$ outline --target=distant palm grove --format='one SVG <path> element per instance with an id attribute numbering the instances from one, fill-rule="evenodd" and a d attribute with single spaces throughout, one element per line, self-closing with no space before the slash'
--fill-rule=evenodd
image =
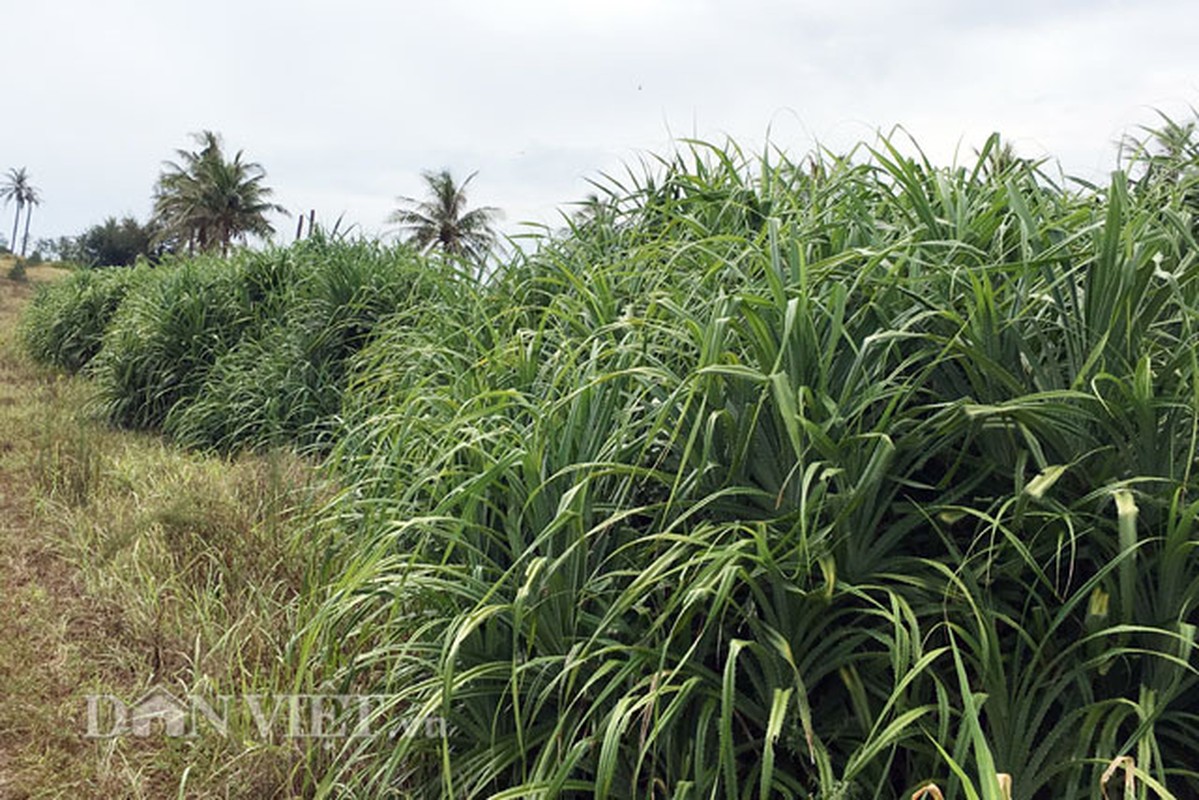
<path id="1" fill-rule="evenodd" d="M 266 239 L 277 233 L 269 215 L 290 215 L 286 208 L 270 200 L 275 191 L 265 184 L 266 171 L 260 164 L 246 160 L 242 150 L 227 158 L 220 134 L 206 130 L 193 135 L 198 150 L 177 149 L 175 160 L 166 162 L 153 191 L 153 213 L 144 226 L 133 217 L 110 218 L 75 237 L 39 241 L 39 246 L 62 260 L 87 266 L 131 265 L 140 257 L 155 260 L 169 253 L 218 253 L 225 257 L 235 243 L 245 244 L 251 239 Z M 500 215 L 499 209 L 488 207 L 467 209 L 466 187 L 474 177 L 473 172 L 459 185 L 448 170 L 423 173 L 430 195 L 428 200 L 400 197 L 401 206 L 389 218 L 419 251 L 436 249 L 481 266 L 498 240 L 494 226 Z M 42 201 L 38 190 L 31 185 L 27 169 L 11 169 L 0 187 L 0 199 L 16 205 L 11 251 L 25 257 L 29 238 L 28 230 L 33 207 Z M 24 238 L 17 237 L 22 211 L 26 213 Z M 304 221 L 302 217 L 295 236 L 299 239 Z M 309 228 L 316 223 L 314 211 Z"/>
<path id="2" fill-rule="evenodd" d="M 494 253 L 496 208 L 467 206 L 463 183 L 440 171 L 425 173 L 428 199 L 401 198 L 393 219 L 404 239 L 392 245 L 318 227 L 288 246 L 238 247 L 246 238 L 269 236 L 275 206 L 262 169 L 206 132 L 166 167 L 155 191 L 155 234 L 172 252 L 129 268 L 81 269 L 39 293 L 24 319 L 23 343 L 39 361 L 88 376 L 98 413 L 115 426 L 154 431 L 185 447 L 226 454 L 288 447 L 323 465 L 337 489 L 292 532 L 304 590 L 279 608 L 289 635 L 267 643 L 270 678 L 179 668 L 173 685 L 219 697 L 265 680 L 289 690 L 378 696 L 380 736 L 304 744 L 287 796 L 465 798 L 1168 798 L 1199 798 L 1199 159 L 1193 122 L 1164 122 L 1125 143 L 1111 179 L 1097 186 L 1063 179 L 1052 163 L 1021 158 L 996 135 L 965 163 L 936 165 L 911 141 L 884 136 L 846 152 L 752 158 L 733 145 L 689 144 L 587 200 L 562 229 L 503 256 Z M 210 591 L 235 600 L 230 585 L 213 578 Z M 236 784 L 239 757 L 219 767 Z"/>

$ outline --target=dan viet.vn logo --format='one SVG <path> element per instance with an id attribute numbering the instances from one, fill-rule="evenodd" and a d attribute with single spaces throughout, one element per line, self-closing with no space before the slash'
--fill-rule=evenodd
<path id="1" fill-rule="evenodd" d="M 86 739 L 109 739 L 121 736 L 191 738 L 204 735 L 227 737 L 233 732 L 240 736 L 255 735 L 260 741 L 278 741 L 285 739 L 397 738 L 406 736 L 443 737 L 446 733 L 445 721 L 439 717 L 424 717 L 399 713 L 392 698 L 382 695 L 301 694 L 220 696 L 176 695 L 160 687 L 154 687 L 131 703 L 109 694 L 86 695 Z"/>

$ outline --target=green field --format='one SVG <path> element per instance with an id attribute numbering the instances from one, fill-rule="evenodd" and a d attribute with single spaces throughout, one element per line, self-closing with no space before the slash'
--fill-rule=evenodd
<path id="1" fill-rule="evenodd" d="M 172 635 L 212 657 L 180 660 L 154 677 L 186 692 L 327 691 L 385 697 L 379 719 L 386 736 L 290 750 L 204 742 L 127 756 L 181 796 L 429 797 L 792 798 L 1055 798 L 1199 796 L 1199 554 L 1199 413 L 1199 169 L 1151 137 L 1100 187 L 1067 180 L 1050 164 L 1020 160 L 994 136 L 969 163 L 938 167 L 901 137 L 794 160 L 696 143 L 606 186 L 582 211 L 482 276 L 450 259 L 342 236 L 318 235 L 290 246 L 75 273 L 34 297 L 22 320 L 22 343 L 36 361 L 72 373 L 93 436 L 118 436 L 103 426 L 152 432 L 149 442 L 212 473 L 196 491 L 209 498 L 223 471 L 247 470 L 249 517 L 194 499 L 115 543 L 98 527 L 71 552 L 85 573 L 102 582 L 106 551 L 132 557 L 137 536 L 164 537 L 190 559 Z M 112 516 L 109 504 L 73 503 L 75 525 Z M 436 735 L 403 735 L 403 719 L 440 719 Z M 270 504 L 282 487 L 309 487 L 284 513 Z M 128 493 L 162 478 L 128 471 Z M 157 562 L 133 560 L 153 583 Z M 121 596 L 151 598 L 143 584 Z"/>

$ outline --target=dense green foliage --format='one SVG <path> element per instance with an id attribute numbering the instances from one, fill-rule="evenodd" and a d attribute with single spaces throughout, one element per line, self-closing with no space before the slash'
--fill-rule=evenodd
<path id="1" fill-rule="evenodd" d="M 330 463 L 345 491 L 328 509 L 329 554 L 311 579 L 305 619 L 288 655 L 303 684 L 384 695 L 394 740 L 349 739 L 320 791 L 329 796 L 908 798 L 931 780 L 950 798 L 1004 798 L 1043 798 L 1094 798 L 1109 764 L 1127 765 L 1140 796 L 1199 795 L 1197 444 L 1199 440 L 1199 264 L 1194 233 L 1194 170 L 1133 163 L 1106 186 L 1070 190 L 991 139 L 972 165 L 941 168 L 885 139 L 843 157 L 753 159 L 703 144 L 611 188 L 564 233 L 519 256 L 486 283 L 365 244 L 325 243 L 176 264 L 129 295 L 110 326 L 95 371 L 115 421 L 163 425 L 185 441 L 203 445 L 303 439 L 334 443 Z M 411 735 L 411 718 L 444 718 L 439 735 Z"/>
<path id="2" fill-rule="evenodd" d="M 70 277 L 39 292 L 22 320 L 22 335 L 28 350 L 40 362 L 73 371 L 79 371 L 99 352 L 104 335 L 116 311 L 131 288 L 147 279 L 147 268 L 138 269 L 82 270 L 73 273 Z"/>
<path id="3" fill-rule="evenodd" d="M 241 447 L 286 444 L 325 449 L 334 433 L 341 408 L 347 360 L 369 341 L 378 321 L 399 309 L 420 305 L 438 293 L 441 284 L 430 265 L 415 258 L 407 248 L 389 249 L 369 242 L 331 243 L 319 237 L 261 256 L 246 256 L 234 278 L 245 295 L 253 321 L 231 344 L 215 343 L 212 350 L 214 359 L 198 393 L 188 402 L 174 407 L 165 419 L 166 431 L 185 444 L 231 450 Z M 114 401 L 122 395 L 117 389 L 109 394 Z"/>
<path id="4" fill-rule="evenodd" d="M 140 258 L 156 260 L 163 255 L 163 248 L 155 243 L 158 232 L 153 224 L 140 224 L 135 218 L 127 216 L 118 221 L 115 217 L 108 217 L 103 223 L 92 226 L 77 237 L 64 237 L 55 244 L 58 258 L 88 267 L 131 266 Z"/>
<path id="5" fill-rule="evenodd" d="M 363 354 L 336 462 L 348 480 L 342 555 L 326 573 L 327 597 L 304 642 L 327 647 L 313 674 L 395 697 L 395 708 L 446 718 L 446 738 L 401 737 L 394 751 L 362 745 L 328 788 L 369 794 L 398 783 L 419 796 L 907 797 L 933 779 L 952 797 L 1002 797 L 999 773 L 1011 775 L 1014 797 L 1093 797 L 1111 760 L 1131 755 L 1141 775 L 1183 796 L 1199 792 L 1195 618 L 1199 579 L 1195 548 L 1196 329 L 1199 269 L 1180 186 L 1130 187 L 1119 173 L 1106 191 L 1068 193 L 1027 163 L 993 158 L 994 140 L 972 167 L 940 169 L 882 143 L 878 150 L 804 163 L 761 163 L 702 148 L 604 199 L 604 210 L 511 268 L 494 287 L 385 330 Z"/>
<path id="6" fill-rule="evenodd" d="M 324 446 L 340 409 L 345 360 L 366 342 L 377 320 L 404 306 L 419 305 L 422 293 L 436 291 L 435 273 L 405 248 L 388 249 L 372 243 L 332 241 L 320 234 L 288 248 L 260 252 L 240 251 L 226 260 L 214 256 L 169 260 L 159 267 L 81 271 L 38 294 L 22 328 L 27 347 L 38 360 L 77 371 L 87 363 L 106 415 L 113 423 L 136 428 L 160 428 L 190 446 L 231 450 L 288 442 L 301 446 Z"/>

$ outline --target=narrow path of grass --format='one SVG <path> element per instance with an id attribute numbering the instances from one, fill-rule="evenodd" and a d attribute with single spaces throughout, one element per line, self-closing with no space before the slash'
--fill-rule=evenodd
<path id="1" fill-rule="evenodd" d="M 0 269 L 0 799 L 35 797 L 293 797 L 307 795 L 303 753 L 284 744 L 204 738 L 182 741 L 163 737 L 86 739 L 87 694 L 108 694 L 131 701 L 155 685 L 179 694 L 271 692 L 288 680 L 282 654 L 293 625 L 305 554 L 296 551 L 291 531 L 318 489 L 313 469 L 292 456 L 221 460 L 178 451 L 154 437 L 113 431 L 87 417 L 87 384 L 35 368 L 21 352 L 15 334 L 20 311 L 32 295 L 34 283 L 55 278 L 52 268 L 30 268 L 28 284 L 8 280 Z"/>

